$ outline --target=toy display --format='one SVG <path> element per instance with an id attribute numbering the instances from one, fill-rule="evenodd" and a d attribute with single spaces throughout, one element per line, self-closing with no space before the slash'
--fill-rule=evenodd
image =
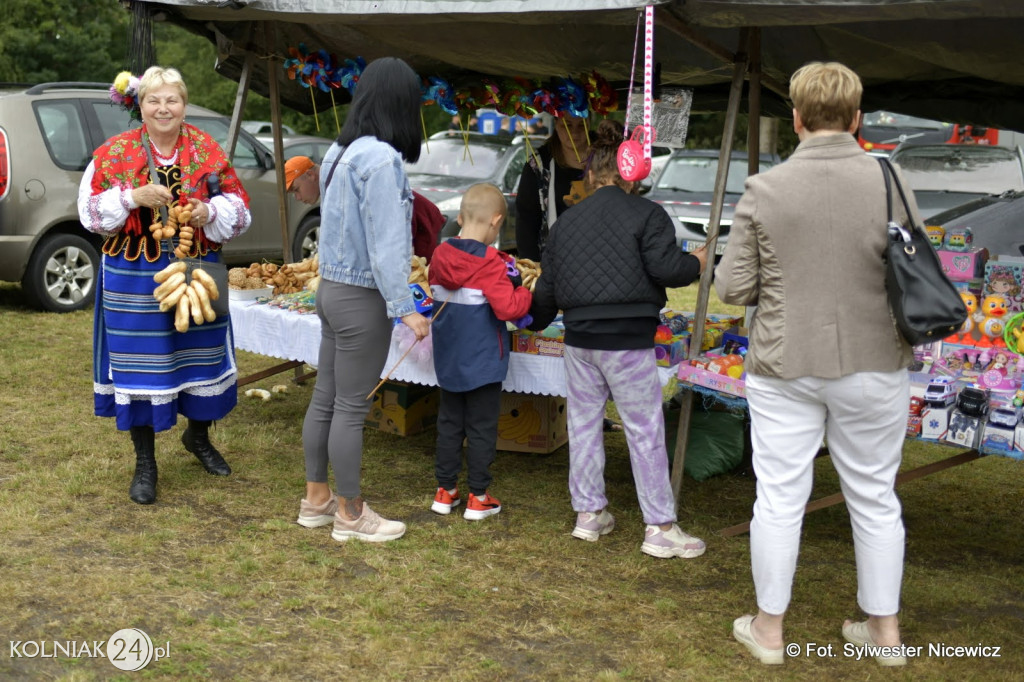
<path id="1" fill-rule="evenodd" d="M 973 234 L 970 227 L 958 227 L 952 229 L 945 235 L 944 246 L 945 250 L 962 252 L 967 251 L 973 244 Z"/>

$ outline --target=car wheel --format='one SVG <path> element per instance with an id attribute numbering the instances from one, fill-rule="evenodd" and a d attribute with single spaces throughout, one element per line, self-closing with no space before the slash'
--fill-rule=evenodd
<path id="1" fill-rule="evenodd" d="M 320 222 L 320 215 L 311 215 L 304 219 L 300 224 L 296 232 L 293 248 L 293 255 L 294 261 L 298 262 L 315 255 L 318 251 L 318 245 Z"/>
<path id="2" fill-rule="evenodd" d="M 59 234 L 43 240 L 35 249 L 30 259 L 22 284 L 24 291 L 36 306 L 52 312 L 69 312 L 86 308 L 94 302 L 94 289 L 100 261 L 99 252 L 87 238 L 73 234 Z"/>

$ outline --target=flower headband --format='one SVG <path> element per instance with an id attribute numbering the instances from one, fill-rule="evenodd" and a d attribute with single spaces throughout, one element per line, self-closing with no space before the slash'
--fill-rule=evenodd
<path id="1" fill-rule="evenodd" d="M 109 90 L 112 103 L 120 106 L 127 112 L 133 120 L 141 121 L 141 112 L 138 100 L 138 91 L 140 84 L 140 79 L 127 71 L 123 71 L 118 74 Z"/>

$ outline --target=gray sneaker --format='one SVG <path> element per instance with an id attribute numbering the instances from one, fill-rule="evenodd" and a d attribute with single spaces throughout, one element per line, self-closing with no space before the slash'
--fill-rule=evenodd
<path id="1" fill-rule="evenodd" d="M 400 538 L 406 531 L 405 523 L 384 519 L 375 512 L 364 502 L 361 516 L 357 519 L 350 521 L 344 518 L 339 514 L 335 514 L 332 538 L 337 541 L 343 542 L 353 538 L 369 542 L 384 542 Z"/>
<path id="2" fill-rule="evenodd" d="M 701 556 L 705 552 L 706 547 L 704 542 L 681 531 L 677 524 L 673 524 L 670 530 L 664 532 L 656 525 L 646 525 L 645 538 L 641 548 L 642 552 L 655 557 L 664 558 L 678 557 L 683 558 L 693 558 Z"/>
<path id="3" fill-rule="evenodd" d="M 318 506 L 311 504 L 307 499 L 302 499 L 300 503 L 300 510 L 297 523 L 307 528 L 314 528 L 328 525 L 334 521 L 334 517 L 338 509 L 338 501 L 336 496 L 332 494 L 329 500 L 323 504 Z"/>
<path id="4" fill-rule="evenodd" d="M 598 513 L 585 512 L 578 513 L 576 524 L 571 536 L 591 542 L 597 541 L 600 536 L 608 534 L 614 529 L 615 521 L 614 517 L 604 509 Z"/>

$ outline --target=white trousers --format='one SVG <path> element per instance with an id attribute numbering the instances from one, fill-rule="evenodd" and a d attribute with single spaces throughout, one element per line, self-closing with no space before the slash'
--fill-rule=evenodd
<path id="1" fill-rule="evenodd" d="M 790 602 L 805 507 L 812 489 L 814 458 L 826 436 L 832 463 L 838 474 L 852 524 L 858 580 L 858 605 L 868 615 L 886 616 L 898 613 L 903 566 L 905 534 L 899 501 L 894 490 L 904 440 L 909 399 L 909 375 L 903 370 L 891 373 L 857 373 L 837 379 L 802 378 L 787 380 L 747 374 L 746 391 L 751 420 L 753 464 L 757 479 L 757 493 L 750 530 L 752 572 L 759 609 L 774 616 L 785 613 Z"/>

